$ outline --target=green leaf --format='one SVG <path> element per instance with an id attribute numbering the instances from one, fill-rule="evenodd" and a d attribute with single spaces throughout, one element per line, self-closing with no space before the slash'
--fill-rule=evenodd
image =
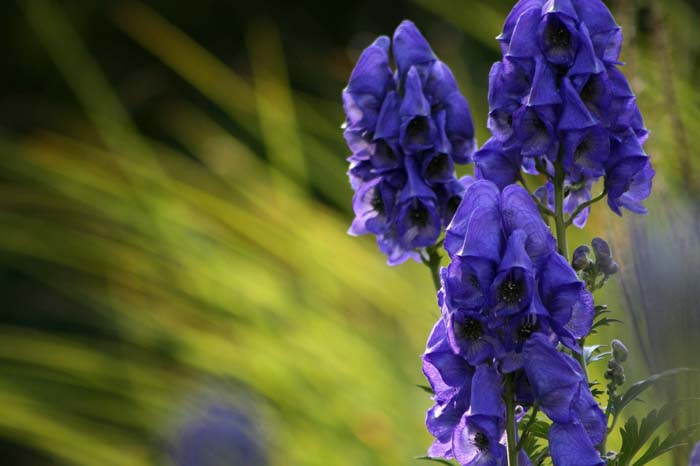
<path id="1" fill-rule="evenodd" d="M 530 435 L 541 439 L 548 440 L 549 431 L 550 425 L 549 423 L 543 420 L 538 419 L 531 425 L 529 429 Z"/>
<path id="2" fill-rule="evenodd" d="M 654 459 L 676 448 L 687 445 L 688 441 L 692 439 L 700 430 L 700 424 L 695 424 L 688 427 L 672 432 L 666 436 L 665 440 L 660 440 L 660 437 L 655 437 L 651 444 L 644 453 L 632 466 L 641 466 L 650 462 Z"/>
<path id="3" fill-rule="evenodd" d="M 584 346 L 583 350 L 584 360 L 587 365 L 591 363 L 602 359 L 611 354 L 608 352 L 600 353 L 600 349 L 608 345 L 592 345 L 590 346 Z"/>
<path id="4" fill-rule="evenodd" d="M 535 435 L 530 435 L 524 440 L 522 448 L 527 454 L 528 458 L 530 458 L 533 466 L 541 465 L 544 461 L 549 455 L 549 450 L 546 444 L 546 440 L 544 445 L 540 444 L 539 440 Z"/>
<path id="5" fill-rule="evenodd" d="M 624 407 L 637 398 L 645 391 L 659 381 L 678 374 L 688 372 L 697 372 L 697 369 L 685 368 L 674 368 L 651 376 L 630 386 L 625 393 L 621 395 L 619 399 L 615 402 L 613 407 L 616 414 L 620 413 Z"/>
<path id="6" fill-rule="evenodd" d="M 450 466 L 455 466 L 450 462 L 446 460 L 438 458 L 434 458 L 426 456 L 420 456 L 422 457 L 417 457 L 414 459 L 419 460 L 428 461 L 437 463 Z"/>
<path id="7" fill-rule="evenodd" d="M 629 466 L 634 457 L 652 437 L 658 428 L 671 419 L 676 415 L 679 408 L 685 403 L 689 401 L 698 401 L 699 399 L 685 399 L 668 403 L 659 409 L 655 409 L 651 411 L 639 422 L 635 416 L 630 417 L 625 424 L 620 430 L 622 441 L 622 447 L 617 459 L 618 466 Z M 675 431 L 680 435 L 677 438 L 673 433 L 662 442 L 656 437 L 643 456 L 649 455 L 649 460 L 673 448 L 675 444 L 683 438 L 680 434 L 685 432 L 681 431 Z"/>
<path id="8" fill-rule="evenodd" d="M 622 321 L 618 319 L 606 317 L 602 317 L 593 323 L 590 334 L 593 334 L 595 329 L 602 326 L 608 326 L 612 324 L 613 323 L 622 323 Z"/>
<path id="9" fill-rule="evenodd" d="M 434 393 L 431 387 L 424 385 L 416 384 L 415 386 L 421 389 L 431 395 L 431 396 L 435 394 Z"/>

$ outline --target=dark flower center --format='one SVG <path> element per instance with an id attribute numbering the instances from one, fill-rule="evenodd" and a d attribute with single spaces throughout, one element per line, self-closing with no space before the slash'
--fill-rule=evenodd
<path id="1" fill-rule="evenodd" d="M 481 324 L 478 320 L 474 319 L 468 319 L 460 324 L 459 329 L 459 335 L 469 340 L 477 340 L 483 336 L 483 329 Z"/>
<path id="2" fill-rule="evenodd" d="M 386 211 L 382 196 L 379 188 L 374 188 L 373 193 L 371 201 L 371 205 L 374 211 L 381 215 L 384 215 Z"/>
<path id="3" fill-rule="evenodd" d="M 582 89 L 580 93 L 580 97 L 582 101 L 590 111 L 591 111 L 598 117 L 600 113 L 599 105 L 603 102 L 601 102 L 605 95 L 604 85 L 600 77 L 596 75 L 591 75 Z"/>
<path id="4" fill-rule="evenodd" d="M 425 145 L 429 143 L 430 135 L 430 127 L 428 117 L 414 117 L 408 125 L 406 131 L 407 138 L 409 143 L 415 145 Z"/>
<path id="5" fill-rule="evenodd" d="M 539 132 L 544 131 L 546 131 L 546 126 L 542 120 L 539 117 L 535 116 L 532 120 L 532 124 L 534 129 Z"/>
<path id="6" fill-rule="evenodd" d="M 548 22 L 545 31 L 545 38 L 547 45 L 553 48 L 564 49 L 569 49 L 572 45 L 572 39 L 570 31 L 566 27 L 559 19 L 554 19 Z"/>
<path id="7" fill-rule="evenodd" d="M 426 179 L 431 180 L 438 178 L 442 178 L 446 173 L 449 168 L 449 162 L 448 158 L 446 154 L 438 154 L 432 158 L 428 165 L 426 169 Z"/>
<path id="8" fill-rule="evenodd" d="M 477 432 L 474 436 L 473 440 L 473 444 L 481 451 L 485 451 L 487 450 L 489 445 L 489 441 L 486 435 L 485 435 L 481 432 Z"/>
<path id="9" fill-rule="evenodd" d="M 376 146 L 374 154 L 373 154 L 375 159 L 379 164 L 384 165 L 392 165 L 396 162 L 397 158 L 393 151 L 385 141 L 381 140 L 376 142 Z"/>
<path id="10" fill-rule="evenodd" d="M 578 145 L 574 152 L 574 161 L 578 161 L 582 157 L 589 153 L 591 149 L 591 143 L 588 138 L 584 138 Z"/>
<path id="11" fill-rule="evenodd" d="M 537 327 L 537 323 L 528 321 L 523 324 L 519 329 L 518 334 L 519 340 L 524 340 L 530 337 Z"/>
<path id="12" fill-rule="evenodd" d="M 446 206 L 446 216 L 448 220 L 451 220 L 459 206 L 462 200 L 460 196 L 455 195 L 450 198 L 449 199 Z"/>
<path id="13" fill-rule="evenodd" d="M 472 286 L 475 287 L 479 287 L 480 285 L 479 281 L 477 277 L 474 273 L 471 273 L 469 276 L 469 280 Z"/>
<path id="14" fill-rule="evenodd" d="M 523 287 L 521 282 L 513 279 L 508 279 L 501 284 L 499 288 L 499 292 L 500 300 L 510 305 L 517 304 L 522 301 L 522 297 Z"/>
<path id="15" fill-rule="evenodd" d="M 428 221 L 428 211 L 424 206 L 420 205 L 410 208 L 410 217 L 412 224 L 417 226 L 422 227 L 426 226 Z"/>

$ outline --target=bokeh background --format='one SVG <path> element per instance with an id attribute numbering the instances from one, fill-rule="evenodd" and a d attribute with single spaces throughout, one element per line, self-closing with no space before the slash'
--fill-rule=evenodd
<path id="1" fill-rule="evenodd" d="M 121 465 L 325 465 L 415 465 L 430 443 L 422 421 L 431 400 L 417 385 L 423 384 L 419 356 L 438 312 L 428 270 L 416 262 L 389 269 L 370 238 L 348 238 L 351 193 L 347 181 L 340 92 L 361 49 L 379 34 L 390 34 L 403 18 L 413 19 L 455 74 L 472 107 L 480 142 L 486 141 L 487 75 L 499 52 L 494 38 L 513 2 L 507 0 L 321 1 L 80 1 L 21 0 L 5 3 L 0 29 L 4 65 L 0 80 L 0 227 L 0 463 L 10 465 L 102 466 Z M 675 366 L 699 367 L 700 225 L 698 221 L 700 118 L 700 11 L 696 1 L 608 0 L 625 33 L 624 61 L 652 135 L 647 147 L 658 172 L 649 217 L 617 219 L 599 204 L 585 232 L 569 234 L 573 247 L 599 234 L 610 240 L 622 270 L 596 298 L 626 323 L 606 329 L 591 339 L 600 344 L 619 336 L 630 346 L 629 381 Z M 700 385 L 691 377 L 681 377 L 660 386 L 639 410 L 670 400 L 700 395 Z M 697 405 L 691 404 L 668 428 L 698 421 Z M 657 460 L 657 465 L 684 464 L 686 451 Z M 592 372 L 600 379 L 604 362 Z"/>

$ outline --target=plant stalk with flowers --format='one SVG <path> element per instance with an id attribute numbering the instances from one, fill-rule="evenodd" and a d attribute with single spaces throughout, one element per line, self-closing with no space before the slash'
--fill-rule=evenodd
<path id="1" fill-rule="evenodd" d="M 677 404 L 653 410 L 640 422 L 631 416 L 619 431 L 622 441 L 619 453 L 606 450 L 623 409 L 659 380 L 683 370 L 677 368 L 626 387 L 623 365 L 628 355 L 623 343 L 614 339 L 606 353 L 601 345 L 586 346 L 586 340 L 598 327 L 615 322 L 606 306 L 595 305 L 593 295 L 618 269 L 607 243 L 600 237 L 568 254 L 567 228 L 584 228 L 592 206 L 603 199 L 618 216 L 623 208 L 640 215 L 646 212 L 641 202 L 649 196 L 654 172 L 643 146 L 648 134 L 629 84 L 618 66 L 623 33 L 601 0 L 520 0 L 512 9 L 498 38 L 504 56 L 490 70 L 488 127 L 493 136 L 477 151 L 469 107 L 448 67 L 437 58 L 413 22 L 403 21 L 392 38 L 380 37 L 363 52 L 342 95 L 347 118 L 343 130 L 352 154 L 349 158 L 355 217 L 350 234 L 373 234 L 391 266 L 413 258 L 430 267 L 442 315 L 431 331 L 422 362 L 435 404 L 427 413 L 426 426 L 435 439 L 424 459 L 440 461 L 453 460 L 464 466 L 519 466 L 552 463 L 556 466 L 640 466 L 688 440 L 698 430 L 693 427 L 654 438 L 655 430 L 674 415 Z M 608 359 L 605 390 L 588 376 L 588 364 Z M 454 166 L 474 162 L 474 177 L 455 178 Z M 525 175 L 540 181 L 542 185 L 530 191 Z M 441 268 L 441 250 L 449 257 L 449 265 Z"/>

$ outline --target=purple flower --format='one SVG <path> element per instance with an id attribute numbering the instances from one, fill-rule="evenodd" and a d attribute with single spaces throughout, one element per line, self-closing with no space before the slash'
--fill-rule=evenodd
<path id="1" fill-rule="evenodd" d="M 202 400 L 191 406 L 169 442 L 169 451 L 173 464 L 180 466 L 212 466 L 220 464 L 244 464 L 252 466 L 264 466 L 269 464 L 264 445 L 264 438 L 260 424 L 256 419 L 256 413 L 218 397 L 218 400 Z M 250 400 L 240 400 L 246 402 L 250 405 Z"/>
<path id="2" fill-rule="evenodd" d="M 430 337 L 423 359 L 423 368 L 434 392 L 435 406 L 428 412 L 427 427 L 436 439 L 428 455 L 456 459 L 462 464 L 503 464 L 505 451 L 502 442 L 505 413 L 502 385 L 506 373 L 516 381 L 515 400 L 526 407 L 536 402 L 551 419 L 563 425 L 574 424 L 581 425 L 590 445 L 600 444 L 605 427 L 605 420 L 576 361 L 556 348 L 559 343 L 576 352 L 582 352 L 578 341 L 590 332 L 594 314 L 592 297 L 567 261 L 555 251 L 555 241 L 530 195 L 518 185 L 507 186 L 502 191 L 491 181 L 481 180 L 472 183 L 465 190 L 462 201 L 446 231 L 445 244 L 451 263 L 440 271 L 442 287 L 439 293 L 442 316 Z"/>
<path id="3" fill-rule="evenodd" d="M 454 77 L 448 67 L 435 56 L 427 42 L 413 23 L 404 20 L 395 31 L 392 44 L 388 37 L 381 36 L 362 53 L 343 92 L 343 102 L 345 111 L 344 136 L 352 155 L 348 159 L 350 166 L 348 174 L 355 193 L 353 204 L 355 218 L 349 232 L 354 235 L 375 234 L 381 251 L 387 254 L 389 265 L 395 265 L 410 258 L 419 259 L 419 250 L 435 244 L 444 226 L 448 225 L 459 203 L 464 188 L 455 176 L 455 164 L 471 163 L 475 148 L 474 129 L 468 103 L 460 93 Z M 398 68 L 395 73 L 390 66 L 391 55 Z"/>
<path id="4" fill-rule="evenodd" d="M 700 442 L 697 442 L 694 447 L 690 458 L 689 466 L 700 466 Z"/>
<path id="5" fill-rule="evenodd" d="M 601 0 L 521 0 L 513 8 L 498 39 L 503 52 L 503 59 L 492 67 L 489 82 L 489 128 L 494 138 L 475 154 L 477 176 L 493 181 L 502 189 L 520 178 L 519 169 L 533 174 L 542 173 L 552 180 L 554 163 L 561 162 L 565 173 L 566 199 L 565 211 L 570 214 L 591 197 L 591 187 L 603 177 L 610 208 L 621 216 L 621 207 L 636 213 L 646 213 L 642 203 L 650 194 L 654 172 L 642 147 L 648 134 L 629 83 L 618 68 L 622 37 L 620 29 Z M 588 219 L 588 207 L 573 220 L 575 225 L 582 228 Z"/>
<path id="6" fill-rule="evenodd" d="M 453 456 L 462 466 L 505 466 L 507 460 L 506 447 L 500 443 L 502 432 L 498 425 L 498 419 L 490 416 L 474 415 L 465 414 L 454 430 L 452 441 Z"/>
<path id="7" fill-rule="evenodd" d="M 552 343 L 541 333 L 529 339 L 525 346 L 524 368 L 531 385 L 535 399 L 544 413 L 557 425 L 569 433 L 578 431 L 578 427 L 563 427 L 574 425 L 582 427 L 582 433 L 587 439 L 584 443 L 590 451 L 583 456 L 598 456 L 595 446 L 604 438 L 606 426 L 605 416 L 588 389 L 587 382 L 577 362 L 567 355 L 557 350 Z M 550 431 L 550 449 L 561 441 Z M 558 460 L 553 454 L 555 464 L 569 464 Z M 583 448 L 579 446 L 579 453 L 583 453 Z"/>

